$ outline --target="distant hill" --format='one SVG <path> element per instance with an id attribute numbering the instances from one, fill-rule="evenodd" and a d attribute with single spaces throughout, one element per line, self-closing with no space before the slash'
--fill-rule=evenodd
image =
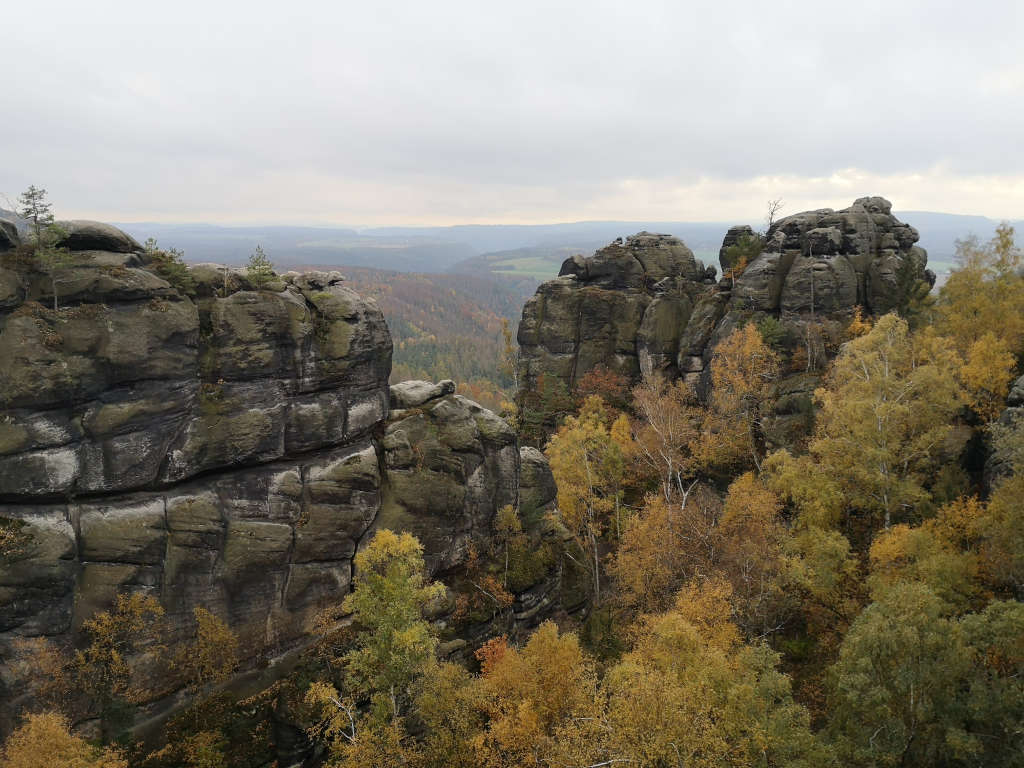
<path id="1" fill-rule="evenodd" d="M 365 229 L 360 231 L 366 235 L 396 237 L 438 237 L 467 244 L 478 254 L 541 246 L 562 246 L 595 242 L 604 245 L 618 237 L 630 235 L 642 230 L 672 234 L 682 238 L 692 249 L 713 248 L 716 252 L 730 223 L 719 222 L 625 221 L 585 221 L 580 222 L 532 225 L 460 225 L 445 227 L 392 227 Z"/>
<path id="2" fill-rule="evenodd" d="M 461 261 L 449 268 L 449 272 L 463 272 L 473 274 L 488 274 L 502 275 L 512 279 L 534 282 L 546 280 L 556 275 L 562 262 L 573 255 L 581 253 L 587 255 L 606 244 L 602 241 L 593 241 L 575 244 L 533 246 L 490 252 Z"/>
<path id="3" fill-rule="evenodd" d="M 942 278 L 955 264 L 955 241 L 975 234 L 980 240 L 985 241 L 992 237 L 1000 221 L 982 216 L 952 214 L 918 211 L 893 212 L 901 220 L 912 225 L 919 231 L 921 238 L 918 244 L 927 250 L 929 255 L 929 267 Z M 1024 232 L 1024 220 L 1014 220 L 1009 222 L 1016 227 L 1018 232 Z"/>
<path id="4" fill-rule="evenodd" d="M 264 226 L 231 227 L 202 224 L 129 223 L 118 225 L 141 241 L 154 236 L 163 246 L 181 248 L 189 261 L 218 261 L 238 264 L 244 262 L 259 243 L 281 269 L 299 266 L 358 266 L 420 273 L 459 272 L 479 275 L 494 272 L 527 287 L 555 275 L 563 260 L 574 253 L 588 254 L 617 238 L 644 230 L 680 236 L 704 263 L 716 263 L 721 240 L 730 225 L 741 222 L 593 221 L 542 225 L 466 225 L 443 227 L 390 227 L 368 228 Z M 991 237 L 999 220 L 978 216 L 903 210 L 895 215 L 919 229 L 922 246 L 928 250 L 932 268 L 941 275 L 952 266 L 956 240 L 975 233 L 983 240 Z M 1024 219 L 1014 223 L 1024 228 Z M 749 222 L 756 227 L 762 222 Z"/>
<path id="5" fill-rule="evenodd" d="M 367 235 L 348 228 L 274 226 L 229 227 L 205 224 L 167 224 L 142 222 L 116 224 L 141 242 L 152 236 L 163 246 L 177 248 L 185 252 L 187 260 L 195 262 L 210 261 L 235 264 L 244 263 L 257 245 L 261 245 L 279 268 L 291 268 L 301 264 L 318 266 L 357 265 L 408 271 L 439 271 L 476 253 L 469 245 L 435 236 L 387 236 Z"/>
<path id="6" fill-rule="evenodd" d="M 474 274 L 490 273 L 525 283 L 531 281 L 534 285 L 557 275 L 563 262 L 575 254 L 589 255 L 611 241 L 594 241 L 570 245 L 546 245 L 514 249 L 483 254 L 460 262 L 449 268 L 449 272 L 464 272 Z M 708 264 L 717 264 L 718 247 L 710 248 L 706 243 L 704 248 L 691 248 L 697 258 Z M 683 238 L 689 246 L 690 241 Z"/>

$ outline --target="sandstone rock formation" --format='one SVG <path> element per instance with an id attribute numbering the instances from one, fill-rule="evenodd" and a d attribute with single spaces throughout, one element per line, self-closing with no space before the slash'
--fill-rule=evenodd
<path id="1" fill-rule="evenodd" d="M 422 394 L 426 397 L 409 400 L 407 382 L 392 387 L 393 399 L 407 404 L 406 408 L 392 412 L 381 442 L 388 481 L 375 526 L 413 532 L 424 545 L 426 559 L 431 570 L 447 570 L 462 562 L 469 539 L 488 534 L 495 510 L 517 503 L 520 458 L 514 430 L 498 416 L 452 391 L 455 385 L 447 381 Z"/>
<path id="2" fill-rule="evenodd" d="M 643 232 L 598 250 L 592 258 L 572 257 L 564 262 L 557 279 L 543 283 L 525 306 L 518 332 L 522 380 L 533 381 L 543 372 L 561 379 L 570 389 L 580 377 L 600 364 L 635 378 L 643 371 L 676 372 L 678 344 L 700 295 L 713 278 L 714 270 L 707 270 L 677 237 Z"/>
<path id="3" fill-rule="evenodd" d="M 113 226 L 105 223 L 86 220 L 66 220 L 57 222 L 57 226 L 63 231 L 64 235 L 58 245 L 76 251 L 98 250 L 119 253 L 133 253 L 141 250 L 141 246 L 130 236 Z"/>
<path id="4" fill-rule="evenodd" d="M 839 211 L 825 209 L 788 216 L 776 222 L 766 234 L 764 252 L 751 263 L 735 281 L 733 297 L 753 310 L 791 312 L 812 311 L 826 313 L 846 310 L 858 305 L 873 314 L 883 314 L 898 307 L 912 280 L 925 278 L 926 252 L 915 245 L 920 236 L 914 228 L 898 221 L 891 213 L 891 203 L 880 197 L 859 198 L 850 208 Z M 928 273 L 927 278 L 934 284 L 934 276 Z"/>
<path id="5" fill-rule="evenodd" d="M 642 233 L 605 247 L 589 258 L 575 257 L 564 262 L 559 277 L 541 285 L 525 305 L 519 330 L 521 397 L 535 391 L 541 375 L 559 380 L 570 390 L 588 372 L 602 365 L 636 380 L 650 372 L 689 379 L 703 395 L 707 392 L 710 360 L 715 345 L 737 326 L 769 317 L 778 321 L 792 353 L 801 343 L 811 361 L 804 372 L 793 366 L 791 374 L 778 383 L 777 412 L 767 419 L 770 443 L 786 444 L 792 431 L 804 424 L 815 384 L 815 356 L 822 356 L 837 339 L 855 307 L 876 315 L 898 308 L 922 280 L 934 283 L 934 275 L 926 270 L 926 252 L 915 245 L 919 233 L 891 215 L 891 204 L 881 197 L 865 197 L 840 212 L 826 209 L 795 214 L 775 222 L 764 236 L 764 249 L 734 278 L 727 276 L 715 283 L 713 269 L 705 269 L 681 241 L 671 236 Z M 737 268 L 728 255 L 729 247 L 755 234 L 748 225 L 729 228 L 719 254 L 724 273 Z"/>
<path id="6" fill-rule="evenodd" d="M 20 244 L 20 240 L 18 231 L 15 225 L 11 222 L 0 219 L 0 251 L 5 251 L 10 250 L 16 247 Z"/>
<path id="7" fill-rule="evenodd" d="M 140 590 L 158 596 L 167 613 L 169 644 L 191 631 L 193 607 L 202 606 L 224 618 L 240 636 L 248 664 L 257 664 L 300 644 L 317 610 L 340 601 L 352 581 L 352 555 L 372 531 L 385 526 L 414 532 L 424 541 L 429 566 L 441 576 L 460 567 L 471 538 L 488 536 L 496 509 L 519 500 L 520 455 L 513 430 L 495 414 L 456 394 L 452 382 L 388 384 L 393 344 L 377 304 L 349 290 L 338 272 L 291 273 L 255 292 L 242 272 L 204 264 L 190 270 L 196 288 L 187 296 L 155 273 L 135 241 L 107 224 L 64 222 L 72 262 L 57 275 L 61 309 L 53 312 L 51 279 L 19 262 L 0 261 L 0 321 L 0 518 L 24 521 L 32 540 L 27 556 L 0 565 L 0 729 L 21 685 L 8 665 L 14 640 L 28 635 L 70 640 L 86 618 L 110 605 L 119 590 Z M 530 454 L 529 494 L 533 505 L 551 502 L 543 458 Z"/>

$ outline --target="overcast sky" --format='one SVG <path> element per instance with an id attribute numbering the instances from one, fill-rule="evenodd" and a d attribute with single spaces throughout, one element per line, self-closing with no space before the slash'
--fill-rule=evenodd
<path id="1" fill-rule="evenodd" d="M 4 86 L 0 122 L 0 191 L 12 198 L 30 183 L 46 187 L 60 215 L 120 221 L 191 221 L 359 225 L 544 222 L 592 219 L 759 221 L 768 198 L 784 198 L 787 212 L 822 206 L 842 207 L 863 194 L 884 194 L 899 208 L 1024 218 L 1024 2 L 1017 0 L 752 1 L 544 0 L 261 2 L 113 2 L 77 1 L 5 4 L 3 19 Z"/>

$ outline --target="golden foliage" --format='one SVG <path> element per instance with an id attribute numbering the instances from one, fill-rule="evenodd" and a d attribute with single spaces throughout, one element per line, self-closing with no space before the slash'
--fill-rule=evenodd
<path id="1" fill-rule="evenodd" d="M 115 749 L 95 747 L 82 738 L 71 733 L 67 719 L 57 713 L 29 714 L 22 725 L 8 737 L 2 748 L 3 768 L 127 768 L 128 764 Z"/>
<path id="2" fill-rule="evenodd" d="M 621 528 L 620 517 L 621 492 L 626 466 L 619 444 L 612 437 L 607 424 L 608 412 L 599 396 L 589 396 L 577 416 L 569 416 L 551 439 L 545 451 L 557 485 L 557 499 L 559 518 L 580 548 L 586 553 L 589 561 L 595 601 L 600 600 L 600 566 L 599 539 L 603 536 L 610 521 L 615 521 L 617 530 Z"/>
<path id="3" fill-rule="evenodd" d="M 12 562 L 27 554 L 32 539 L 31 534 L 26 523 L 22 520 L 0 517 L 0 565 Z"/>
<path id="4" fill-rule="evenodd" d="M 194 692 L 198 692 L 206 685 L 221 682 L 229 678 L 239 664 L 239 643 L 237 637 L 223 620 L 202 607 L 198 606 L 193 609 L 196 623 L 194 640 L 179 649 L 174 664 L 184 675 Z"/>
<path id="5" fill-rule="evenodd" d="M 830 370 L 824 386 L 815 392 L 821 407 L 810 451 L 825 473 L 833 478 L 845 495 L 847 505 L 876 515 L 887 527 L 894 516 L 904 515 L 928 497 L 923 485 L 934 458 L 951 427 L 951 421 L 964 396 L 957 379 L 961 361 L 947 341 L 926 331 L 913 337 L 905 321 L 891 313 L 879 319 L 870 332 L 846 344 Z"/>
<path id="6" fill-rule="evenodd" d="M 421 768 L 475 768 L 479 765 L 474 747 L 474 740 L 484 727 L 483 711 L 484 705 L 481 687 L 465 668 L 458 664 L 440 663 L 421 679 L 415 701 L 414 711 L 426 730 L 421 743 Z"/>
<path id="7" fill-rule="evenodd" d="M 26 679 L 34 699 L 43 707 L 71 717 L 76 691 L 73 669 L 66 649 L 60 647 L 46 637 L 19 638 L 14 643 L 16 666 Z"/>
<path id="8" fill-rule="evenodd" d="M 1024 502 L 1024 474 L 1018 473 L 1000 482 L 993 492 L 986 509 L 986 514 L 977 524 L 982 537 L 980 548 L 982 558 L 981 567 L 987 582 L 993 586 L 1019 594 L 1024 587 Z"/>
<path id="9" fill-rule="evenodd" d="M 574 634 L 559 635 L 554 623 L 546 622 L 536 630 L 522 649 L 509 648 L 503 641 L 491 642 L 482 655 L 483 669 L 480 681 L 488 725 L 475 739 L 474 747 L 481 764 L 490 768 L 521 766 L 547 766 L 558 728 L 569 718 L 590 716 L 594 710 L 596 681 L 592 665 L 580 647 Z"/>
<path id="10" fill-rule="evenodd" d="M 228 764 L 225 754 L 228 744 L 224 734 L 218 731 L 201 730 L 182 736 L 176 736 L 162 748 L 146 756 L 143 765 L 147 768 L 151 766 L 182 768 L 226 768 Z"/>
<path id="11" fill-rule="evenodd" d="M 687 486 L 699 467 L 699 459 L 695 455 L 694 447 L 700 436 L 699 426 L 703 418 L 703 410 L 697 406 L 695 397 L 690 387 L 681 381 L 669 384 L 663 377 L 651 375 L 633 390 L 634 408 L 640 419 L 630 444 L 630 451 L 661 483 L 663 496 L 667 500 L 676 495 L 684 495 Z M 625 442 L 624 436 L 618 440 Z"/>
<path id="12" fill-rule="evenodd" d="M 428 662 L 433 659 L 437 641 L 431 628 L 422 618 L 422 612 L 429 603 L 444 596 L 446 588 L 438 583 L 426 583 L 422 544 L 409 533 L 398 534 L 382 528 L 355 557 L 355 589 L 343 600 L 343 608 L 353 613 L 361 629 L 356 640 L 356 647 L 344 655 L 345 669 L 355 691 L 372 698 L 375 715 L 380 719 L 397 718 L 401 704 L 410 694 L 409 688 Z"/>
<path id="13" fill-rule="evenodd" d="M 984 421 L 994 421 L 1004 408 L 1007 394 L 1014 377 L 1016 366 L 1016 359 L 1004 338 L 999 338 L 991 332 L 987 332 L 971 344 L 967 351 L 961 374 L 968 396 L 969 404 Z"/>
<path id="14" fill-rule="evenodd" d="M 741 644 L 736 626 L 730 623 L 729 585 L 714 581 L 699 586 L 692 584 L 681 593 L 673 610 L 644 618 L 632 650 L 608 671 L 599 687 L 598 705 L 588 717 L 573 718 L 560 728 L 555 762 L 570 765 L 634 764 L 640 766 L 689 766 L 820 765 L 823 755 L 809 730 L 807 712 L 793 703 L 787 678 L 775 670 L 776 657 L 764 648 Z"/>
<path id="15" fill-rule="evenodd" d="M 667 608 L 675 594 L 684 582 L 696 575 L 709 573 L 714 560 L 717 541 L 716 530 L 721 504 L 716 495 L 704 486 L 697 486 L 684 497 L 673 495 L 669 501 L 661 494 L 648 496 L 638 513 L 631 518 L 608 568 L 616 584 L 618 602 L 630 612 L 648 613 Z"/>
<path id="16" fill-rule="evenodd" d="M 332 759 L 327 762 L 328 768 L 405 768 L 414 760 L 417 753 L 415 746 L 408 738 L 400 720 L 394 720 L 382 723 L 365 719 L 352 741 L 340 741 L 332 752 Z"/>
<path id="17" fill-rule="evenodd" d="M 1024 351 L 1024 280 L 1018 272 L 1021 262 L 1021 252 L 1014 242 L 1015 234 L 1013 227 L 1002 223 L 991 241 L 982 245 L 975 237 L 957 242 L 957 256 L 960 266 L 952 272 L 939 293 L 937 328 L 941 333 L 951 336 L 961 354 L 965 354 L 971 344 L 989 332 L 1006 341 L 1009 349 L 1016 355 Z"/>
<path id="18" fill-rule="evenodd" d="M 720 577 L 701 582 L 694 580 L 685 585 L 677 594 L 673 608 L 674 612 L 698 631 L 705 643 L 724 652 L 730 652 L 742 642 L 739 631 L 733 620 L 731 601 L 734 595 L 732 584 Z M 649 617 L 645 620 L 648 625 L 655 620 Z"/>
<path id="19" fill-rule="evenodd" d="M 788 531 L 780 516 L 782 505 L 778 497 L 760 483 L 753 473 L 748 472 L 736 479 L 729 487 L 717 533 L 718 548 L 717 567 L 731 585 L 736 621 L 748 632 L 757 636 L 764 636 L 779 629 L 787 611 L 788 596 L 781 579 L 786 566 L 785 548 L 788 540 Z"/>
<path id="20" fill-rule="evenodd" d="M 850 338 L 857 338 L 865 335 L 871 331 L 873 327 L 873 323 L 870 317 L 864 318 L 862 307 L 858 305 L 854 310 L 853 316 L 847 328 L 847 333 Z"/>
<path id="21" fill-rule="evenodd" d="M 1019 269 L 1022 263 L 1021 250 L 1016 246 L 1014 228 L 1004 223 L 998 227 L 992 240 L 982 245 L 974 237 L 957 243 L 958 269 L 953 271 L 939 293 L 938 310 L 935 326 L 938 332 L 950 337 L 965 362 L 963 373 L 971 404 L 982 418 L 990 420 L 998 413 L 1006 396 L 1011 378 L 1010 372 L 1024 353 L 1024 278 Z"/>
<path id="22" fill-rule="evenodd" d="M 131 656 L 136 653 L 145 650 L 155 653 L 159 650 L 157 621 L 163 616 L 163 609 L 155 597 L 136 592 L 131 594 L 119 594 L 112 610 L 100 612 L 84 622 L 82 628 L 89 641 L 88 646 L 76 652 L 73 664 L 76 684 L 89 701 L 95 704 L 106 728 L 108 717 L 119 701 L 134 703 L 143 700 L 147 692 L 132 684 Z"/>
<path id="23" fill-rule="evenodd" d="M 779 375 L 779 357 L 764 341 L 755 324 L 749 323 L 732 332 L 715 347 L 711 363 L 712 388 L 707 416 L 701 433 L 700 454 L 705 463 L 722 467 L 741 466 L 749 462 L 759 468 L 764 450 L 762 422 L 762 407 Z"/>
<path id="24" fill-rule="evenodd" d="M 796 527 L 802 528 L 810 526 L 825 528 L 834 527 L 839 521 L 845 505 L 843 490 L 826 469 L 814 461 L 813 457 L 805 455 L 795 456 L 784 450 L 772 452 L 764 461 L 760 479 L 785 502 L 797 510 Z"/>

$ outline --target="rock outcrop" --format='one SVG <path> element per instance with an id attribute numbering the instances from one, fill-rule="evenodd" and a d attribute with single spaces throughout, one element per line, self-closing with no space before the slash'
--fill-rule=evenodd
<path id="1" fill-rule="evenodd" d="M 444 382 L 429 389 L 420 387 L 422 397 L 410 398 L 409 382 L 392 386 L 392 399 L 407 406 L 392 413 L 381 440 L 387 482 L 376 526 L 413 532 L 423 544 L 428 567 L 436 572 L 450 569 L 463 562 L 469 541 L 489 536 L 493 514 L 503 506 L 517 504 L 520 458 L 514 430 L 498 416 L 454 392 L 454 383 Z"/>
<path id="2" fill-rule="evenodd" d="M 120 253 L 136 253 L 142 250 L 140 244 L 127 234 L 112 225 L 88 220 L 66 220 L 57 222 L 57 225 L 63 233 L 62 239 L 56 245 L 75 251 L 86 251 L 93 250 Z"/>
<path id="3" fill-rule="evenodd" d="M 772 312 L 808 312 L 831 313 L 862 306 L 867 312 L 880 315 L 897 308 L 914 281 L 925 278 L 934 284 L 934 275 L 925 271 L 926 252 L 915 244 L 920 237 L 914 228 L 897 220 L 891 213 L 891 203 L 880 197 L 859 198 L 850 208 L 839 211 L 825 209 L 788 216 L 775 223 L 765 235 L 765 251 L 751 263 L 735 281 L 733 298 L 751 309 Z"/>
<path id="4" fill-rule="evenodd" d="M 714 269 L 707 270 L 677 237 L 643 232 L 600 249 L 590 258 L 575 256 L 564 262 L 557 279 L 543 283 L 524 307 L 518 333 L 522 380 L 533 381 L 542 373 L 555 376 L 571 389 L 579 378 L 600 364 L 636 379 L 642 371 L 662 371 L 672 375 L 676 372 L 678 347 L 700 295 L 713 280 Z"/>
<path id="5" fill-rule="evenodd" d="M 541 285 L 525 306 L 519 330 L 521 398 L 537 391 L 540 376 L 556 378 L 570 391 L 585 374 L 602 365 L 635 381 L 648 372 L 689 379 L 703 395 L 709 386 L 709 363 L 715 345 L 737 326 L 769 317 L 777 321 L 784 353 L 791 353 L 802 344 L 811 363 L 802 372 L 795 363 L 778 384 L 777 413 L 768 419 L 769 442 L 786 444 L 793 429 L 806 422 L 815 383 L 815 358 L 834 346 L 855 307 L 875 315 L 899 308 L 921 281 L 934 282 L 934 275 L 926 269 L 927 253 L 916 245 L 918 231 L 893 217 L 890 203 L 879 197 L 865 197 L 840 212 L 826 209 L 790 215 L 774 223 L 764 237 L 762 251 L 743 266 L 731 263 L 730 247 L 755 234 L 748 225 L 730 227 L 724 238 L 719 258 L 726 276 L 715 283 L 713 268 L 705 269 L 680 240 L 671 236 L 642 233 L 607 246 L 588 258 L 577 256 L 564 262 L 559 277 Z"/>
<path id="6" fill-rule="evenodd" d="M 189 291 L 180 290 L 152 270 L 136 241 L 107 224 L 64 222 L 71 262 L 56 275 L 60 309 L 52 311 L 53 281 L 20 261 L 0 264 L 0 310 L 0 519 L 23 521 L 31 542 L 24 555 L 0 565 L 0 729 L 22 686 L 9 665 L 14 640 L 35 635 L 69 641 L 86 618 L 110 605 L 118 591 L 137 590 L 158 596 L 168 616 L 168 644 L 192 631 L 193 609 L 200 605 L 226 619 L 239 636 L 250 667 L 300 645 L 316 612 L 340 601 L 352 583 L 352 555 L 374 530 L 384 527 L 413 531 L 424 541 L 429 566 L 440 576 L 459 569 L 472 538 L 486 538 L 497 509 L 519 503 L 520 453 L 513 430 L 496 415 L 454 392 L 454 383 L 408 382 L 389 387 L 392 341 L 377 304 L 349 290 L 338 272 L 290 273 L 255 291 L 244 273 L 209 264 L 191 268 Z M 530 503 L 550 502 L 543 458 L 530 454 Z"/>
<path id="7" fill-rule="evenodd" d="M 0 219 L 0 251 L 7 251 L 16 248 L 20 243 L 20 239 L 18 231 L 15 225 L 11 222 Z"/>

